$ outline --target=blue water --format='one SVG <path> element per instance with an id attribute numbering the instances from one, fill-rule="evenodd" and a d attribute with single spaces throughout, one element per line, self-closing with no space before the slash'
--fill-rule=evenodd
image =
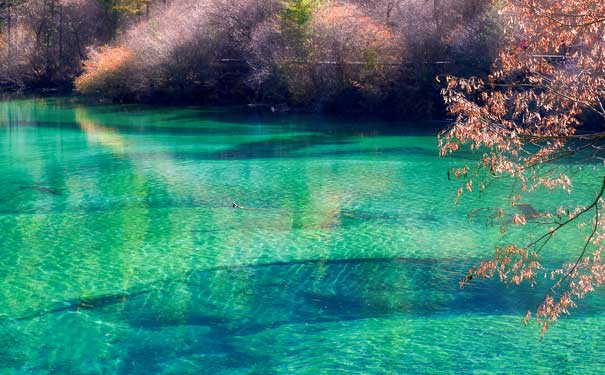
<path id="1" fill-rule="evenodd" d="M 0 296 L 0 374 L 575 374 L 604 374 L 604 295 L 598 291 L 575 311 L 552 327 L 543 340 L 537 325 L 522 326 L 523 315 L 543 299 L 548 279 L 535 288 L 504 286 L 495 281 L 480 281 L 460 290 L 458 281 L 472 264 L 491 255 L 495 245 L 524 239 L 543 230 L 537 227 L 511 228 L 503 238 L 498 227 L 481 220 L 468 221 L 467 213 L 474 207 L 497 207 L 505 204 L 510 182 L 499 181 L 487 195 L 472 194 L 453 204 L 457 184 L 447 179 L 447 170 L 474 157 L 465 153 L 454 159 L 438 159 L 434 124 L 343 120 L 295 115 L 268 116 L 224 110 L 119 106 L 85 106 L 67 98 L 0 102 Z M 592 196 L 597 175 L 590 167 L 575 178 L 575 194 L 535 192 L 526 199 L 537 209 L 580 204 Z M 584 235 L 571 230 L 557 238 L 542 260 L 546 267 L 555 267 L 575 252 Z M 245 209 L 232 209 L 233 200 Z"/>

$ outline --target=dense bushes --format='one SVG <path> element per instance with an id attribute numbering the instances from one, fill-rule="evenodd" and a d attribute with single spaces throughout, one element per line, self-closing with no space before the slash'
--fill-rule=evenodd
<path id="1" fill-rule="evenodd" d="M 450 72 L 457 68 L 478 70 L 486 69 L 496 40 L 488 3 L 475 0 L 351 0 L 347 1 L 313 0 L 175 0 L 171 1 L 121 0 L 24 0 L 4 11 L 0 47 L 0 85 L 46 85 L 74 80 L 79 92 L 121 101 L 184 101 L 200 103 L 281 103 L 308 108 L 344 110 L 379 110 L 386 107 L 399 111 L 432 111 L 433 98 L 438 98 L 438 88 L 433 78 L 447 65 Z"/>
<path id="2" fill-rule="evenodd" d="M 90 50 L 88 59 L 85 63 L 84 67 L 84 71 L 75 81 L 75 85 L 83 92 L 91 94 L 95 94 L 121 100 L 128 97 L 132 90 L 129 83 L 135 73 L 133 69 L 133 54 L 131 50 L 123 47 L 103 47 L 96 50 Z"/>
<path id="3" fill-rule="evenodd" d="M 351 97 L 357 95 L 365 103 L 374 101 L 388 91 L 388 85 L 397 79 L 397 67 L 400 62 L 403 49 L 395 35 L 386 27 L 365 14 L 355 4 L 326 4 L 317 7 L 304 23 L 296 25 L 294 30 L 286 30 L 289 26 L 281 18 L 274 19 L 270 24 L 261 26 L 254 35 L 252 46 L 257 60 L 252 62 L 257 71 L 265 73 L 255 77 L 259 84 L 266 84 L 265 90 L 272 90 L 271 82 L 283 80 L 291 102 L 299 105 L 324 107 L 339 97 Z M 298 39 L 298 43 L 292 44 L 291 39 Z"/>
<path id="4" fill-rule="evenodd" d="M 104 12 L 102 4 L 95 0 L 14 0 L 6 3 L 0 17 L 1 32 L 0 53 L 0 84 L 4 86 L 22 86 L 49 87 L 70 83 L 80 71 L 81 61 L 85 57 L 86 47 L 99 41 L 98 36 L 102 34 L 102 27 Z"/>
<path id="5" fill-rule="evenodd" d="M 251 30 L 264 16 L 256 1 L 242 2 L 235 4 L 230 0 L 207 2 L 192 0 L 174 2 L 166 6 L 158 5 L 149 18 L 130 27 L 113 43 L 114 48 L 91 48 L 89 62 L 85 64 L 85 72 L 82 78 L 76 80 L 76 88 L 85 94 L 97 94 L 120 100 L 190 100 L 198 102 L 214 102 L 236 97 L 242 101 L 252 92 L 246 83 L 248 70 L 245 66 L 243 47 Z M 123 56 L 127 50 L 129 58 L 111 59 L 111 50 Z M 114 85 L 117 76 L 120 86 Z M 107 64 L 113 66 L 108 72 Z M 254 23 L 249 20 L 260 19 Z M 246 31 L 246 22 L 250 30 Z M 107 78 L 109 82 L 102 82 Z"/>

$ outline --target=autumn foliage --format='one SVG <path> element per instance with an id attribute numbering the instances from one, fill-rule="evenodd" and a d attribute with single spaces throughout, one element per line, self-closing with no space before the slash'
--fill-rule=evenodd
<path id="1" fill-rule="evenodd" d="M 115 98 L 120 98 L 128 95 L 128 89 L 126 83 L 132 74 L 130 65 L 134 56 L 131 50 L 123 47 L 104 47 L 98 50 L 90 50 L 89 57 L 84 66 L 84 71 L 75 81 L 75 85 L 81 92 L 90 94 L 101 93 L 105 93 Z"/>
<path id="2" fill-rule="evenodd" d="M 594 170 L 595 196 L 581 207 L 557 207 L 534 214 L 532 219 L 516 212 L 512 221 L 513 225 L 526 225 L 530 222 L 545 227 L 544 234 L 521 244 L 512 244 L 497 251 L 495 257 L 470 270 L 462 285 L 474 278 L 499 276 L 502 281 L 517 284 L 528 281 L 534 283 L 537 276 L 545 275 L 551 284 L 548 295 L 534 313 L 544 331 L 562 315 L 567 314 L 577 301 L 605 282 L 605 267 L 600 257 L 605 245 L 604 194 L 605 182 L 602 170 L 605 111 L 602 101 L 605 97 L 605 42 L 605 2 L 593 0 L 508 0 L 503 2 L 500 11 L 504 27 L 504 42 L 488 79 L 447 77 L 446 87 L 442 92 L 450 112 L 456 119 L 455 124 L 440 136 L 441 154 L 446 155 L 463 150 L 472 150 L 478 157 L 477 162 L 453 170 L 456 176 L 468 176 L 458 191 L 458 196 L 475 188 L 485 192 L 494 180 L 504 177 L 516 180 L 509 202 L 511 207 L 499 209 L 501 218 L 504 212 L 513 212 L 529 192 L 562 190 L 571 192 L 577 164 L 589 162 L 602 164 Z M 555 269 L 542 268 L 537 259 L 557 233 L 573 225 L 586 240 L 583 246 L 569 253 L 570 262 Z"/>
<path id="3" fill-rule="evenodd" d="M 439 86 L 433 77 L 446 71 L 483 74 L 487 69 L 497 38 L 489 4 L 478 0 L 411 0 L 407 1 L 379 0 L 345 0 L 339 1 L 305 0 L 17 0 L 4 2 L 0 9 L 0 89 L 14 88 L 69 87 L 74 83 L 81 93 L 118 101 L 151 101 L 205 104 L 282 104 L 310 109 L 360 112 L 389 110 L 400 113 L 434 114 L 443 109 L 439 99 Z M 117 87 L 112 75 L 95 69 L 101 59 L 120 64 L 129 73 Z M 131 55 L 125 62 L 123 50 L 128 50 Z M 112 51 L 118 54 L 115 59 L 108 55 Z"/>
<path id="4" fill-rule="evenodd" d="M 109 24 L 110 12 L 105 11 L 103 2 L 96 0 L 9 0 L 0 3 L 0 89 L 13 88 L 51 88 L 70 84 L 81 71 L 81 65 L 88 47 L 107 40 L 106 36 L 111 32 L 105 32 L 105 25 Z"/>
<path id="5" fill-rule="evenodd" d="M 389 28 L 363 13 L 359 7 L 354 5 L 328 4 L 317 8 L 305 25 L 300 46 L 296 49 L 290 47 L 287 40 L 281 42 L 282 48 L 274 52 L 274 60 L 268 63 L 276 65 L 274 70 L 284 77 L 290 94 L 295 101 L 310 104 L 333 99 L 336 96 L 356 93 L 367 100 L 373 96 L 378 96 L 387 91 L 386 86 L 398 78 L 396 67 L 401 60 L 402 50 L 394 34 Z"/>

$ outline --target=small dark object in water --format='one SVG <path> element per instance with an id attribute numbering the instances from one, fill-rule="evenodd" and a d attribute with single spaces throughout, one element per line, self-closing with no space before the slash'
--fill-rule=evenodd
<path id="1" fill-rule="evenodd" d="M 269 208 L 251 208 L 243 206 L 240 205 L 235 202 L 232 202 L 232 208 L 236 209 L 249 210 L 266 210 Z"/>

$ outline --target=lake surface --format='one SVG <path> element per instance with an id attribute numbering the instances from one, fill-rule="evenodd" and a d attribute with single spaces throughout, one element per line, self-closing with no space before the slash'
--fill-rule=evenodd
<path id="1" fill-rule="evenodd" d="M 510 288 L 489 280 L 459 290 L 458 281 L 471 264 L 492 254 L 494 245 L 527 236 L 532 228 L 512 229 L 502 238 L 499 228 L 480 220 L 468 221 L 470 208 L 502 206 L 511 187 L 504 181 L 492 187 L 490 196 L 469 195 L 453 206 L 457 184 L 447 179 L 447 170 L 472 155 L 461 154 L 456 160 L 437 158 L 435 131 L 430 125 L 337 120 L 289 115 L 264 116 L 214 110 L 112 106 L 86 106 L 64 99 L 0 102 L 0 374 L 603 374 L 605 370 L 605 299 L 601 293 L 590 297 L 570 316 L 553 326 L 542 341 L 537 325 L 522 326 L 522 316 L 541 301 L 545 288 Z M 576 195 L 538 192 L 527 197 L 533 207 L 572 206 L 592 197 L 597 175 L 590 167 L 575 180 Z M 574 232 L 560 236 L 543 261 L 555 265 L 575 253 L 580 236 Z M 246 209 L 232 209 L 234 201 Z"/>

